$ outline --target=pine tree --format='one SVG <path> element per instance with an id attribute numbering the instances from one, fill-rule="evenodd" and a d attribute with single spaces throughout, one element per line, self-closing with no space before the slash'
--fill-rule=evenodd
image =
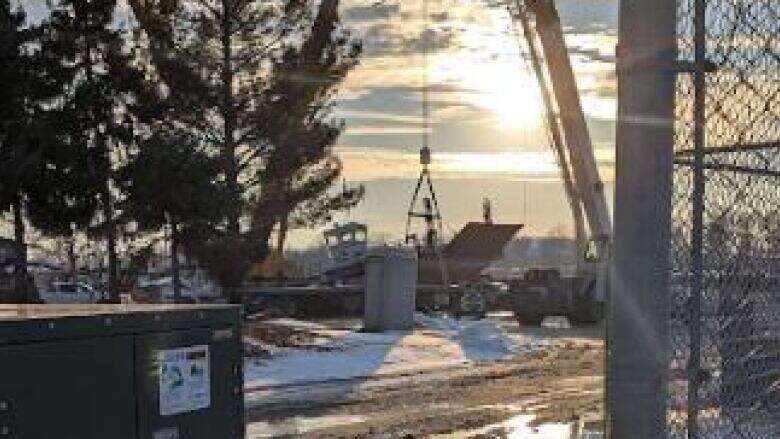
<path id="1" fill-rule="evenodd" d="M 179 268 L 179 257 L 182 244 L 203 238 L 203 233 L 212 230 L 221 220 L 221 208 L 225 203 L 227 192 L 223 182 L 218 181 L 220 172 L 219 161 L 209 155 L 199 143 L 198 139 L 187 133 L 158 129 L 151 137 L 141 142 L 138 150 L 120 172 L 118 180 L 123 187 L 126 197 L 122 204 L 124 214 L 135 222 L 141 231 L 157 232 L 166 227 L 170 231 L 171 253 L 171 267 L 173 278 L 174 300 L 181 300 L 181 286 Z"/>
<path id="2" fill-rule="evenodd" d="M 186 124 L 220 151 L 223 162 L 223 174 L 230 190 L 237 199 L 241 199 L 245 189 L 241 183 L 241 175 L 249 156 L 255 156 L 262 147 L 262 142 L 243 115 L 255 105 L 257 97 L 265 87 L 264 66 L 286 45 L 287 39 L 306 23 L 311 1 L 299 0 L 288 0 L 281 2 L 259 2 L 252 0 L 215 0 L 179 1 L 161 0 L 146 2 L 130 0 L 132 8 L 148 37 L 150 57 L 167 88 L 175 111 L 174 118 L 180 123 Z M 236 202 L 227 212 L 227 232 L 234 238 L 240 235 L 241 204 Z"/>
<path id="3" fill-rule="evenodd" d="M 323 0 L 311 29 L 301 45 L 288 47 L 273 67 L 270 86 L 265 90 L 263 103 L 252 113 L 259 133 L 266 136 L 269 146 L 257 175 L 262 191 L 255 204 L 253 213 L 254 225 L 262 242 L 267 242 L 274 224 L 278 224 L 277 252 L 283 251 L 286 233 L 290 227 L 310 226 L 329 219 L 332 212 L 351 208 L 363 198 L 363 187 L 334 192 L 330 190 L 341 176 L 341 162 L 332 150 L 342 131 L 343 122 L 332 117 L 333 98 L 347 74 L 357 65 L 362 47 L 339 22 L 339 0 Z"/>
<path id="4" fill-rule="evenodd" d="M 214 148 L 221 158 L 222 175 L 233 200 L 225 205 L 225 227 L 200 242 L 196 251 L 222 285 L 230 288 L 240 285 L 250 260 L 263 260 L 267 253 L 269 236 L 275 225 L 295 210 L 295 222 L 309 214 L 311 220 L 324 218 L 329 211 L 353 204 L 360 196 L 360 190 L 329 197 L 328 188 L 339 178 L 341 166 L 330 148 L 341 131 L 341 123 L 329 118 L 330 100 L 337 85 L 354 65 L 360 52 L 359 47 L 338 24 L 338 1 L 286 0 L 279 2 L 259 2 L 251 0 L 148 0 L 130 0 L 130 5 L 144 32 L 141 40 L 165 89 L 170 108 L 165 117 L 179 127 L 185 127 Z M 284 198 L 254 197 L 256 193 L 271 194 L 274 187 L 285 185 Z M 309 74 L 320 75 L 317 86 L 312 87 L 296 79 Z M 253 222 L 249 230 L 241 230 L 240 217 L 248 213 Z M 283 139 L 286 130 L 290 130 L 290 139 Z"/>
<path id="5" fill-rule="evenodd" d="M 68 185 L 61 184 L 65 176 L 72 171 L 75 158 L 66 151 L 56 148 L 52 136 L 50 103 L 58 93 L 57 78 L 63 72 L 60 67 L 51 63 L 43 56 L 38 43 L 42 34 L 42 27 L 25 27 L 25 15 L 21 8 L 13 12 L 8 0 L 0 0 L 0 70 L 0 82 L 7 85 L 0 88 L 0 173 L 0 212 L 11 210 L 13 214 L 16 253 L 15 272 L 16 297 L 5 299 L 13 301 L 36 301 L 35 292 L 27 271 L 25 235 L 28 221 L 37 226 L 39 222 L 62 228 L 62 222 L 67 221 L 72 211 L 69 207 L 78 205 L 85 188 L 68 189 Z M 63 201 L 67 199 L 69 204 L 66 209 Z M 42 215 L 45 211 L 48 218 L 43 220 Z"/>
<path id="6" fill-rule="evenodd" d="M 116 27 L 117 0 L 61 0 L 42 27 L 41 50 L 47 61 L 60 67 L 56 78 L 61 93 L 55 103 L 57 111 L 52 126 L 61 150 L 75 159 L 73 166 L 79 166 L 60 183 L 64 188 L 88 187 L 87 195 L 93 196 L 92 203 L 85 200 L 75 204 L 62 194 L 64 204 L 88 207 L 94 202 L 99 202 L 100 212 L 92 218 L 106 241 L 108 257 L 108 287 L 110 299 L 115 302 L 119 299 L 117 285 L 118 266 L 116 245 L 117 231 L 115 204 L 116 189 L 113 182 L 116 161 L 122 150 L 135 142 L 137 124 L 152 115 L 146 112 L 151 106 L 147 105 L 154 95 L 148 86 L 145 73 L 135 63 L 124 32 Z M 82 216 L 89 214 L 83 209 L 74 209 L 74 224 L 83 227 Z M 65 233 L 57 224 L 49 230 L 54 233 Z M 40 219 L 53 218 L 43 211 Z"/>
<path id="7" fill-rule="evenodd" d="M 25 281 L 27 273 L 25 234 L 25 225 L 23 215 L 24 188 L 27 182 L 26 172 L 38 162 L 38 154 L 29 148 L 29 142 L 24 137 L 31 120 L 31 105 L 26 95 L 32 85 L 29 79 L 31 71 L 31 59 L 27 47 L 31 36 L 29 31 L 24 28 L 25 15 L 22 9 L 13 12 L 9 0 L 0 0 L 0 79 L 0 83 L 13 85 L 0 87 L 0 157 L 0 212 L 12 211 L 13 217 L 16 259 L 14 264 L 15 288 L 15 297 L 0 298 L 0 301 L 13 302 L 26 301 Z"/>
<path id="8" fill-rule="evenodd" d="M 267 66 L 308 23 L 312 0 L 284 0 L 280 2 L 260 2 L 253 0 L 128 0 L 142 31 L 138 44 L 144 46 L 157 76 L 164 85 L 165 95 L 170 106 L 165 118 L 178 127 L 187 129 L 209 144 L 219 155 L 221 162 L 221 174 L 227 185 L 230 201 L 225 203 L 222 210 L 225 214 L 224 226 L 202 240 L 193 249 L 223 286 L 232 290 L 241 283 L 255 248 L 240 226 L 248 193 L 253 190 L 247 170 L 262 154 L 265 147 L 265 139 L 259 136 L 245 116 L 255 106 L 267 83 Z M 238 302 L 239 297 L 231 297 L 231 301 Z"/>

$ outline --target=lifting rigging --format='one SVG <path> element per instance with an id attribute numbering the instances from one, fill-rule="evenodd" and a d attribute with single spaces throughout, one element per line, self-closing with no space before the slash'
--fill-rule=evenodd
<path id="1" fill-rule="evenodd" d="M 429 50 L 428 45 L 430 37 L 429 6 L 428 0 L 423 0 L 423 17 L 425 28 L 422 37 L 423 56 L 422 83 L 422 120 L 423 124 L 422 145 L 420 152 L 421 171 L 413 193 L 407 214 L 405 240 L 407 244 L 413 244 L 417 247 L 421 257 L 431 257 L 436 259 L 440 268 L 442 283 L 448 285 L 447 271 L 444 264 L 439 243 L 442 229 L 442 218 L 430 171 L 432 156 L 430 145 L 430 133 L 431 129 L 430 118 L 429 75 Z M 425 234 L 422 240 L 412 231 L 412 222 L 416 219 L 422 219 L 425 224 Z M 421 197 L 426 189 L 428 193 Z M 418 206 L 421 202 L 422 206 Z"/>
<path id="2" fill-rule="evenodd" d="M 569 57 L 559 16 L 553 0 L 508 0 L 507 4 L 513 23 L 523 35 L 534 74 L 539 84 L 550 144 L 558 164 L 574 222 L 578 254 L 577 263 L 577 275 L 585 280 L 584 285 L 596 284 L 595 291 L 581 291 L 575 294 L 585 294 L 602 305 L 606 299 L 612 231 L 611 219 L 590 135 L 582 108 L 573 68 Z M 423 47 L 423 85 L 422 89 L 423 143 L 420 153 L 422 169 L 415 188 L 407 215 L 406 241 L 416 245 L 429 256 L 439 259 L 444 279 L 446 275 L 439 246 L 442 219 L 431 177 L 430 121 L 428 71 L 428 0 L 423 0 L 426 28 Z M 421 241 L 411 230 L 413 219 L 423 219 L 426 227 L 425 237 Z M 426 189 L 430 194 L 421 198 L 421 192 Z M 422 210 L 416 207 L 421 200 Z"/>

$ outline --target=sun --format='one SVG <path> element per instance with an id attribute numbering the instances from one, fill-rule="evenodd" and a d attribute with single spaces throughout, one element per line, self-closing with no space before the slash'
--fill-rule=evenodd
<path id="1" fill-rule="evenodd" d="M 523 76 L 517 68 L 511 72 L 499 65 L 478 69 L 474 72 L 477 84 L 467 96 L 475 104 L 492 112 L 500 126 L 504 128 L 521 128 L 525 129 L 539 126 L 542 121 L 542 106 L 537 85 Z"/>
<path id="2" fill-rule="evenodd" d="M 460 99 L 464 102 L 486 110 L 499 128 L 512 130 L 536 128 L 543 124 L 543 107 L 537 82 L 516 63 L 512 65 L 500 62 L 486 63 L 460 60 L 455 67 L 439 65 L 438 68 L 448 72 L 446 82 L 457 86 L 460 90 Z M 443 60 L 444 63 L 455 62 Z"/>
<path id="3" fill-rule="evenodd" d="M 526 130 L 543 126 L 544 109 L 537 80 L 528 65 L 524 63 L 518 41 L 510 34 L 498 33 L 477 25 L 471 25 L 462 30 L 459 36 L 460 47 L 435 57 L 430 66 L 430 78 L 433 83 L 448 84 L 459 90 L 459 99 L 465 103 L 470 104 L 487 111 L 498 127 L 505 130 Z"/>

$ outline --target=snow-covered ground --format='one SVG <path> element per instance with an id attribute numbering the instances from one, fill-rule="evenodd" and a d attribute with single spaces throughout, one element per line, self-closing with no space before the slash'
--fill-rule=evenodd
<path id="1" fill-rule="evenodd" d="M 246 381 L 247 437 L 254 439 L 277 437 L 401 437 L 409 433 L 417 437 L 511 437 L 549 439 L 569 439 L 574 426 L 572 414 L 599 416 L 602 354 L 601 328 L 569 328 L 567 322 L 553 321 L 540 327 L 520 327 L 509 313 L 491 313 L 485 320 L 458 320 L 443 316 L 417 315 L 414 330 L 382 333 L 362 333 L 358 319 L 323 320 L 312 323 L 293 320 L 259 320 L 245 327 L 246 337 L 256 337 L 256 345 L 248 348 L 258 356 L 246 359 L 245 377 Z M 534 427 L 528 424 L 535 416 L 549 423 Z"/>
<path id="2" fill-rule="evenodd" d="M 345 331 L 327 342 L 299 348 L 281 348 L 269 349 L 271 355 L 267 358 L 247 358 L 245 366 L 245 384 L 248 389 L 268 389 L 299 384 L 385 376 L 415 372 L 468 366 L 476 362 L 501 360 L 531 352 L 547 344 L 547 340 L 511 332 L 497 321 L 488 319 L 478 321 L 453 319 L 448 317 L 434 317 L 417 314 L 417 328 L 406 332 L 366 333 L 355 331 Z M 312 325 L 308 323 L 292 321 L 283 322 L 288 325 Z"/>

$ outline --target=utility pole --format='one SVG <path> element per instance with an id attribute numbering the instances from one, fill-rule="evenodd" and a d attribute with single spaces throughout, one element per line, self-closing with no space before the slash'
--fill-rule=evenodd
<path id="1" fill-rule="evenodd" d="M 668 322 L 670 314 L 670 263 L 676 67 L 677 55 L 676 28 L 677 0 L 621 0 L 620 9 L 619 44 L 617 50 L 618 90 L 618 119 L 616 153 L 616 176 L 613 285 L 609 311 L 607 350 L 607 391 L 608 437 L 614 439 L 628 438 L 645 439 L 665 437 L 667 421 L 667 391 L 670 351 Z"/>

